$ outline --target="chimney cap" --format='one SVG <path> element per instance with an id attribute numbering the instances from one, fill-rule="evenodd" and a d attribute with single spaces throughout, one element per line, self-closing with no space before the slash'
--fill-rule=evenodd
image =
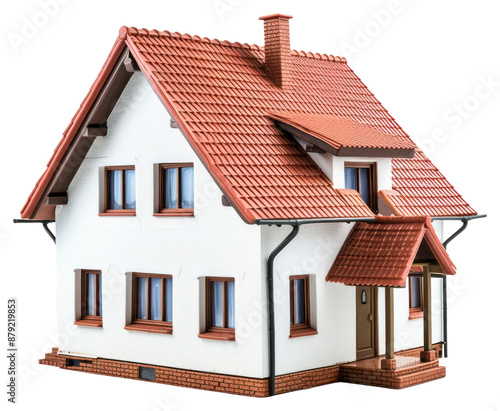
<path id="1" fill-rule="evenodd" d="M 293 17 L 294 16 L 284 14 L 276 13 L 277 14 L 268 15 L 260 17 L 259 16 L 259 20 L 267 20 L 280 18 L 287 19 L 292 19 Z"/>

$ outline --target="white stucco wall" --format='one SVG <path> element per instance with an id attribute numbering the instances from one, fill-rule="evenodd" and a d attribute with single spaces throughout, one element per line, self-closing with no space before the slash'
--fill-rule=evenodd
<path id="1" fill-rule="evenodd" d="M 352 226 L 344 223 L 338 224 L 315 224 L 302 226 L 298 235 L 275 259 L 275 279 L 274 283 L 276 299 L 276 371 L 277 375 L 355 360 L 356 346 L 355 287 L 348 287 L 341 284 L 325 282 L 325 277 Z M 290 338 L 290 318 L 289 275 L 306 274 L 314 275 L 311 279 L 311 304 L 313 315 L 312 324 L 318 331 L 317 335 Z M 263 270 L 265 270 L 266 257 L 286 236 L 291 230 L 290 226 L 274 227 L 262 226 Z"/>
<path id="2" fill-rule="evenodd" d="M 325 277 L 353 224 L 336 223 L 334 224 L 315 224 L 302 226 L 298 235 L 277 257 L 275 261 L 276 331 L 276 373 L 282 374 L 356 360 L 356 287 L 341 284 L 326 282 Z M 312 326 L 317 329 L 319 334 L 289 339 L 290 319 L 289 275 L 310 274 L 312 283 L 310 292 L 312 317 Z M 395 351 L 423 346 L 423 318 L 409 320 L 409 292 L 407 287 L 394 290 L 395 332 Z M 291 230 L 290 226 L 274 227 L 264 226 L 262 230 L 262 264 L 265 271 L 265 261 L 270 252 L 282 241 Z M 442 341 L 441 299 L 442 291 L 442 279 L 432 279 L 432 293 L 433 307 L 432 331 L 433 343 Z M 379 355 L 385 354 L 385 288 L 378 288 L 378 339 Z"/>
<path id="3" fill-rule="evenodd" d="M 178 129 L 169 128 L 170 116 L 140 73 L 135 73 L 130 81 L 108 121 L 109 134 L 96 140 L 68 190 L 69 205 L 57 208 L 58 308 L 58 322 L 61 335 L 59 350 L 93 356 L 190 369 L 256 377 L 263 377 L 268 368 L 263 365 L 263 326 L 261 318 L 248 318 L 248 307 L 261 307 L 262 301 L 260 231 L 258 227 L 245 224 L 233 208 L 221 206 L 221 192 Z M 167 335 L 124 330 L 130 315 L 130 278 L 132 272 L 173 274 L 173 335 Z M 154 183 L 154 163 L 193 162 L 195 173 L 195 217 L 153 217 Z M 220 276 L 235 277 L 236 342 L 228 342 L 202 339 L 197 336 L 203 329 L 204 298 L 199 295 L 204 276 Z M 103 191 L 101 177 L 104 167 L 113 165 L 136 165 L 137 212 L 135 217 L 99 217 L 99 193 Z M 103 289 L 103 328 L 78 326 L 76 333 L 69 334 L 64 330 L 78 318 L 77 298 L 79 291 L 75 272 L 79 269 L 102 269 Z M 253 327 L 246 326 L 249 320 L 253 321 Z"/>
<path id="4" fill-rule="evenodd" d="M 345 176 L 344 171 L 346 162 L 357 162 L 376 163 L 377 173 L 377 186 L 378 190 L 392 190 L 392 179 L 391 158 L 374 157 L 341 157 L 335 156 L 330 153 L 325 153 L 321 154 L 317 153 L 307 153 L 316 163 L 334 184 L 334 188 L 345 188 Z M 300 138 L 296 138 L 304 149 L 308 143 Z"/>

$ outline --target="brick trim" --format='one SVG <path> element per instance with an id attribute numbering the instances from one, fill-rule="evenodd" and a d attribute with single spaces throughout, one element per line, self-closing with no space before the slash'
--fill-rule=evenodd
<path id="1" fill-rule="evenodd" d="M 268 386 L 268 377 L 263 379 L 228 375 L 196 371 L 100 358 L 79 357 L 59 354 L 57 348 L 53 348 L 51 353 L 47 353 L 44 359 L 39 360 L 39 364 L 54 366 L 64 369 L 89 373 L 146 381 L 138 376 L 140 367 L 146 367 L 155 369 L 156 375 L 156 383 L 229 393 L 254 397 L 269 397 Z M 396 388 L 400 388 L 429 380 L 427 374 L 434 376 L 432 379 L 443 377 L 445 373 L 444 367 L 437 367 L 438 361 L 427 363 L 417 370 L 424 375 L 415 375 L 415 370 L 409 369 L 397 370 L 399 380 L 393 384 L 381 384 L 373 374 L 365 380 L 368 382 L 350 381 L 341 369 L 342 365 L 340 364 L 308 370 L 276 376 L 276 394 L 280 394 L 342 381 Z M 421 347 L 396 353 L 399 355 L 416 356 L 424 349 Z M 437 343 L 435 347 L 437 356 L 441 351 L 442 345 Z M 381 374 L 379 378 L 393 378 L 393 377 Z M 380 370 L 381 373 L 394 373 L 394 371 Z"/>
<path id="2" fill-rule="evenodd" d="M 255 397 L 263 397 L 268 396 L 268 383 L 266 379 L 251 378 L 187 370 L 122 361 L 100 358 L 86 358 L 70 356 L 58 354 L 58 348 L 53 348 L 51 353 L 46 354 L 44 359 L 39 360 L 39 364 L 55 366 L 63 369 L 132 379 L 136 380 L 147 381 L 138 377 L 140 367 L 146 367 L 156 369 L 156 378 L 155 382 L 164 384 L 237 394 Z M 78 366 L 67 365 L 67 360 L 82 360 Z"/>

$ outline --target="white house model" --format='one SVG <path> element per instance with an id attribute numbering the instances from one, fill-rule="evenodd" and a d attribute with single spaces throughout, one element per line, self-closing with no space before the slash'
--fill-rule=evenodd
<path id="1" fill-rule="evenodd" d="M 342 58 L 290 50 L 288 15 L 263 16 L 266 48 L 159 31 L 123 27 L 109 56 L 22 211 L 22 219 L 57 223 L 57 257 L 58 327 L 62 330 L 74 322 L 81 332 L 61 342 L 41 363 L 69 369 L 254 396 L 265 396 L 340 381 L 399 388 L 445 376 L 437 361 L 445 344 L 445 276 L 456 271 L 441 243 L 444 219 L 470 220 L 476 214 L 361 82 Z"/>

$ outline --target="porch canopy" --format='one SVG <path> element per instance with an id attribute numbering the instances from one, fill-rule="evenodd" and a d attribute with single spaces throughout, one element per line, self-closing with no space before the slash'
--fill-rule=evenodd
<path id="1" fill-rule="evenodd" d="M 420 264 L 428 266 L 429 272 L 447 274 L 456 274 L 455 267 L 450 258 L 433 229 L 430 217 L 377 216 L 373 222 L 361 222 L 356 224 L 351 231 L 338 254 L 326 277 L 326 281 L 342 283 L 348 285 L 355 285 L 389 287 L 405 287 L 407 277 L 413 264 Z"/>

